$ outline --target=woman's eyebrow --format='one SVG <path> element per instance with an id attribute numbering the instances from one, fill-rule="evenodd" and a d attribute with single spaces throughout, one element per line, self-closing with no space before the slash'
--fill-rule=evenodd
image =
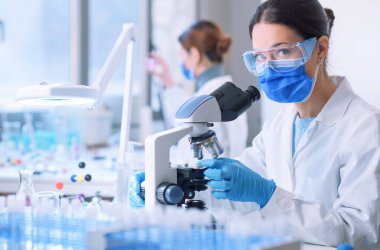
<path id="1" fill-rule="evenodd" d="M 284 42 L 280 42 L 278 43 L 277 43 L 273 45 L 269 48 L 265 49 L 254 49 L 252 50 L 259 51 L 264 51 L 270 49 L 275 48 L 281 45 L 289 45 L 292 43 Z"/>
<path id="2" fill-rule="evenodd" d="M 271 46 L 271 48 L 273 48 L 277 47 L 281 45 L 285 45 L 283 44 L 288 45 L 292 44 L 291 43 L 285 42 L 279 42 L 281 43 L 277 43 Z"/>

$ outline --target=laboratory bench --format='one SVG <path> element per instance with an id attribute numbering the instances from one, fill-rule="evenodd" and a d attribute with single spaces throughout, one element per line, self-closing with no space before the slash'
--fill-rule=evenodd
<path id="1" fill-rule="evenodd" d="M 33 185 L 36 192 L 43 191 L 56 191 L 62 194 L 83 194 L 86 196 L 90 196 L 100 191 L 102 196 L 114 196 L 116 176 L 115 171 L 107 170 L 106 169 L 102 170 L 99 169 L 93 170 L 90 166 L 86 169 L 78 169 L 72 168 L 71 170 L 61 171 L 44 171 L 46 172 L 36 171 L 33 175 Z M 0 167 L 0 194 L 13 194 L 17 192 L 20 181 L 18 170 L 16 167 Z M 91 177 L 91 181 L 85 181 L 84 178 L 88 173 Z M 73 181 L 74 176 L 80 180 Z M 57 189 L 60 185 L 64 187 Z"/>
<path id="2" fill-rule="evenodd" d="M 116 176 L 117 162 L 116 158 L 118 152 L 116 147 L 112 148 L 94 148 L 86 150 L 78 159 L 73 159 L 61 162 L 52 161 L 43 163 L 44 167 L 35 168 L 33 176 L 33 185 L 36 192 L 43 191 L 56 191 L 63 195 L 80 194 L 87 196 L 92 196 L 99 191 L 102 197 L 114 197 L 116 189 Z M 22 168 L 16 164 L 12 165 L 8 163 L 0 166 L 0 194 L 13 194 L 17 192 L 20 181 L 18 170 Z M 137 150 L 134 154 L 133 164 L 139 168 L 143 169 L 144 154 L 143 150 Z"/>
<path id="3" fill-rule="evenodd" d="M 101 192 L 102 198 L 111 199 L 115 194 L 116 172 L 116 162 L 115 157 L 111 160 L 104 157 L 105 153 L 103 152 L 100 154 L 91 152 L 93 154 L 85 156 L 85 167 L 83 168 L 79 167 L 81 160 L 71 162 L 70 164 L 66 163 L 66 167 L 59 166 L 55 169 L 49 168 L 49 171 L 35 171 L 33 178 L 33 185 L 36 192 L 41 191 L 56 191 L 63 195 L 73 195 L 82 194 L 85 196 L 94 196 L 97 192 Z M 0 166 L 0 195 L 15 194 L 19 185 L 20 179 L 18 171 L 21 168 L 13 166 Z M 331 250 L 336 248 L 306 244 L 302 244 L 302 250 Z M 136 153 L 135 157 L 140 160 L 139 164 L 143 165 L 144 154 L 142 151 Z M 91 181 L 85 181 L 84 178 L 87 174 L 91 175 Z M 63 185 L 62 189 L 58 190 L 56 185 L 58 183 L 64 184 Z M 116 152 L 110 153 L 108 152 L 109 155 L 116 155 Z M 73 176 L 76 176 L 75 181 L 73 181 Z"/>

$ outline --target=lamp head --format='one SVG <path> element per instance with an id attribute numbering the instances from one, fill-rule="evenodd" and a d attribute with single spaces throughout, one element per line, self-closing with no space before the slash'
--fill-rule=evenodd
<path id="1" fill-rule="evenodd" d="M 54 84 L 43 82 L 38 85 L 29 86 L 22 89 L 17 92 L 16 97 L 16 101 L 22 104 L 29 105 L 38 105 L 61 106 L 84 106 L 90 108 L 94 105 L 97 100 L 98 90 L 95 88 L 83 85 L 67 84 Z"/>

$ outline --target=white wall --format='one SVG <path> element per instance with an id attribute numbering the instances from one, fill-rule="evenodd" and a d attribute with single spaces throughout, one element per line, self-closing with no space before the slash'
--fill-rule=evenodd
<path id="1" fill-rule="evenodd" d="M 336 74 L 346 75 L 351 83 L 354 90 L 366 100 L 380 109 L 380 28 L 380 1 L 376 0 L 347 0 L 343 1 L 339 0 L 322 0 L 321 2 L 324 7 L 329 7 L 334 11 L 336 18 L 335 26 L 332 30 L 330 56 L 328 66 L 329 73 Z"/>
<path id="2" fill-rule="evenodd" d="M 235 84 L 244 89 L 249 85 L 257 86 L 257 78 L 251 75 L 246 68 L 242 59 L 242 54 L 253 47 L 250 40 L 248 28 L 250 19 L 255 10 L 260 3 L 260 0 L 241 0 L 237 1 L 225 0 L 201 0 L 199 3 L 199 17 L 202 19 L 209 19 L 214 21 L 222 27 L 223 31 L 227 33 L 233 40 L 229 56 L 227 57 L 225 61 L 227 72 L 231 74 Z M 248 123 L 249 129 L 248 144 L 252 143 L 252 139 L 260 130 L 260 103 L 256 103 L 247 111 L 248 117 Z"/>
<path id="3" fill-rule="evenodd" d="M 376 0 L 320 0 L 321 4 L 325 7 L 331 8 L 334 12 L 336 17 L 330 41 L 330 52 L 327 67 L 329 73 L 333 75 L 346 75 L 355 92 L 366 100 L 380 109 L 380 1 Z M 278 110 L 280 105 L 267 100 L 263 100 L 262 109 L 262 121 L 271 118 Z"/>

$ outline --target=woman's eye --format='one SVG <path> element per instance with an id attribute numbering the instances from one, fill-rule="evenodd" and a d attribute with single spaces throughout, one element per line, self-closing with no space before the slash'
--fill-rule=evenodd
<path id="1" fill-rule="evenodd" d="M 290 49 L 279 49 L 277 52 L 277 56 L 282 57 L 288 57 L 291 53 Z"/>
<path id="2" fill-rule="evenodd" d="M 263 62 L 267 59 L 266 58 L 263 54 L 256 54 L 255 57 L 255 61 L 259 63 Z"/>

